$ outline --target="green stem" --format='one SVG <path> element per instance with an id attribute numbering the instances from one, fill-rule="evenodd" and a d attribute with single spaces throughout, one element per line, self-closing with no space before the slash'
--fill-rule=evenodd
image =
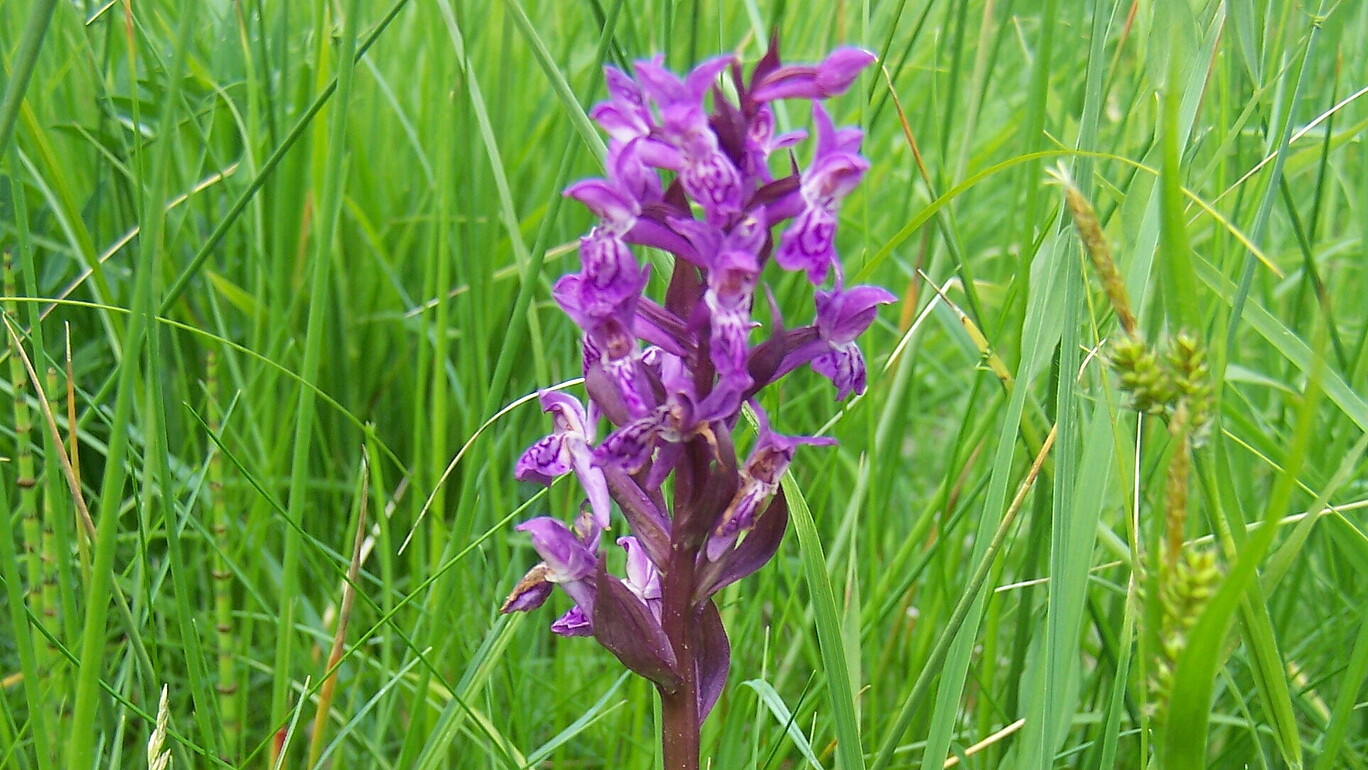
<path id="1" fill-rule="evenodd" d="M 116 396 L 104 473 L 100 489 L 93 564 L 90 577 L 80 651 L 77 687 L 74 700 L 69 767 L 84 769 L 94 766 L 95 713 L 101 696 L 99 684 L 103 667 L 107 612 L 113 588 L 113 565 L 124 487 L 127 480 L 128 432 L 134 399 L 138 391 L 138 365 L 151 312 L 151 286 L 161 235 L 161 222 L 155 221 L 155 233 L 145 234 L 138 266 L 125 354 L 119 363 Z"/>
<path id="2" fill-rule="evenodd" d="M 228 514 L 224 494 L 222 453 L 215 447 L 208 464 L 212 529 L 215 543 L 211 572 L 213 582 L 217 667 L 217 681 L 215 686 L 224 733 L 223 742 L 224 760 L 235 761 L 241 730 L 241 720 L 238 707 L 239 699 L 232 617 L 232 576 L 227 557 L 228 547 Z M 210 351 L 206 359 L 206 389 L 208 396 L 208 425 L 211 433 L 222 435 L 222 408 L 219 401 L 219 366 L 217 353 Z"/>
<path id="3" fill-rule="evenodd" d="M 25 564 L 25 575 L 30 601 L 37 593 L 42 580 L 42 568 L 39 549 L 40 537 L 37 497 L 37 479 L 32 444 L 32 416 L 28 400 L 31 383 L 21 359 L 17 340 L 13 347 L 14 353 L 10 357 L 10 373 L 12 386 L 15 439 L 15 457 L 18 474 L 16 484 L 19 489 L 19 510 L 22 523 L 22 558 Z M 7 251 L 3 258 L 4 286 L 5 297 L 17 297 L 12 257 Z M 10 315 L 18 319 L 17 303 L 12 300 L 8 303 Z"/>
<path id="4" fill-rule="evenodd" d="M 35 751 L 38 760 L 36 766 L 44 770 L 54 766 L 45 744 L 49 735 L 43 707 L 43 696 L 37 675 L 30 676 L 30 672 L 36 673 L 38 665 L 28 622 L 25 616 L 21 581 L 18 568 L 18 557 L 14 549 L 14 540 L 6 534 L 0 537 L 0 575 L 3 579 L 15 645 L 21 669 L 24 673 L 22 684 L 30 715 L 30 727 L 35 744 Z M 4 482 L 5 474 L 0 474 L 0 514 L 6 521 L 10 520 L 9 494 Z"/>
<path id="5" fill-rule="evenodd" d="M 40 544 L 41 583 L 35 608 L 35 614 L 53 637 L 62 638 L 61 629 L 62 622 L 59 563 L 61 559 L 59 555 L 67 552 L 61 545 L 57 535 L 57 517 L 65 512 L 57 505 L 60 473 L 57 462 L 50 461 L 44 473 L 45 488 L 41 503 Z M 45 635 L 41 642 L 39 657 L 40 671 L 47 679 L 48 692 L 54 694 L 66 692 L 64 677 L 64 661 L 58 648 L 51 637 Z M 56 369 L 49 367 L 46 373 L 46 397 L 50 405 L 57 405 L 60 399 L 61 385 Z M 60 724 L 63 717 L 64 703 L 61 697 L 52 697 L 51 712 L 54 725 Z"/>

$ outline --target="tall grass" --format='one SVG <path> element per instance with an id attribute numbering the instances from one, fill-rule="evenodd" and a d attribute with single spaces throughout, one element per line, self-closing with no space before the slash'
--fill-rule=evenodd
<path id="1" fill-rule="evenodd" d="M 831 106 L 841 121 L 864 125 L 870 175 L 842 210 L 846 271 L 903 296 L 862 343 L 871 360 L 871 390 L 832 414 L 831 387 L 810 372 L 765 405 L 780 431 L 837 436 L 839 449 L 803 449 L 791 472 L 797 531 L 768 568 L 718 597 L 735 649 L 731 681 L 702 739 L 712 767 L 1149 767 L 1368 768 L 1368 467 L 1368 275 L 1363 256 L 1368 217 L 1368 4 L 1238 0 L 1000 0 L 869 3 L 510 1 L 0 3 L 0 250 L 7 254 L 0 420 L 0 604 L 0 767 L 141 767 L 167 691 L 163 746 L 175 767 L 654 767 L 654 692 L 594 645 L 549 635 L 550 613 L 500 618 L 496 607 L 535 556 L 511 525 L 542 512 L 568 517 L 579 501 L 571 483 L 542 491 L 512 480 L 513 459 L 548 427 L 528 394 L 579 374 L 576 331 L 550 300 L 549 283 L 576 264 L 573 245 L 589 214 L 561 203 L 560 189 L 594 170 L 603 145 L 583 114 L 603 93 L 600 68 L 663 52 L 676 70 L 723 50 L 754 60 L 773 26 L 788 60 L 815 60 L 840 43 L 874 49 L 883 67 Z M 1161 419 L 1130 410 L 1106 355 L 1122 332 L 1046 171 L 1058 166 L 1094 205 L 1145 338 L 1157 345 L 1185 328 L 1207 349 L 1216 395 L 1214 426 L 1191 456 L 1181 551 L 1212 555 L 1217 571 L 1171 646 L 1158 573 L 1178 445 Z M 785 277 L 773 289 L 786 318 L 807 319 L 807 281 Z"/>

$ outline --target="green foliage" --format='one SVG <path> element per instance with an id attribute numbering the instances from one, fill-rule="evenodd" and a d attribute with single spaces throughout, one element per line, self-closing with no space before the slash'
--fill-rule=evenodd
<path id="1" fill-rule="evenodd" d="M 0 418 L 0 767 L 143 767 L 167 686 L 161 751 L 173 768 L 227 767 L 304 767 L 311 748 L 328 767 L 655 767 L 654 692 L 595 645 L 549 634 L 553 611 L 501 619 L 496 608 L 535 557 L 513 522 L 577 509 L 572 482 L 540 491 L 511 478 L 516 455 L 549 427 L 529 393 L 580 373 L 575 331 L 548 296 L 590 218 L 559 191 L 595 168 L 604 145 L 584 113 L 604 92 L 600 68 L 663 52 L 677 70 L 724 49 L 754 60 L 775 26 L 787 61 L 815 60 L 840 43 L 874 49 L 883 66 L 830 106 L 838 121 L 864 125 L 871 172 L 843 209 L 840 246 L 849 274 L 903 296 L 861 343 L 871 363 L 870 392 L 834 411 L 829 384 L 805 371 L 764 402 L 777 431 L 836 436 L 839 448 L 802 448 L 786 483 L 797 529 L 768 568 L 718 595 L 734 650 L 732 678 L 703 737 L 713 767 L 973 767 L 1367 767 L 1368 545 L 1366 233 L 1368 4 L 1237 0 L 997 0 L 810 4 L 584 0 L 0 3 L 0 247 L 15 267 L 5 281 Z M 1058 162 L 1091 207 L 1087 254 L 1073 231 L 1070 203 L 1042 170 Z M 1165 427 L 1177 402 L 1194 435 L 1181 498 L 1165 487 L 1181 442 Z M 791 325 L 811 317 L 811 288 L 791 275 L 773 288 Z M 346 591 L 354 593 L 340 664 L 328 667 Z M 1151 570 L 1175 536 L 1183 560 L 1165 583 Z M 1101 292 L 1088 263 L 1104 242 L 1116 264 Z M 347 579 L 360 511 L 366 511 L 358 579 Z M 1111 305 L 1125 293 L 1137 328 L 1123 330 Z M 314 719 L 328 677 L 337 688 Z"/>

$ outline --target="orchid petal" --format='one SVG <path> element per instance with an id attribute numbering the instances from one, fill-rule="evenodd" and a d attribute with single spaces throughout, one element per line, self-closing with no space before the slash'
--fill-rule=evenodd
<path id="1" fill-rule="evenodd" d="M 567 584 L 582 580 L 592 574 L 597 560 L 592 551 L 561 521 L 548 517 L 538 517 L 518 525 L 515 529 L 529 534 L 534 548 L 547 565 L 546 581 L 556 583 Z"/>
<path id="2" fill-rule="evenodd" d="M 601 466 L 611 466 L 619 468 L 628 473 L 634 473 L 641 469 L 650 459 L 661 427 L 659 416 L 653 414 L 630 422 L 608 436 L 604 440 L 594 451 L 595 463 Z"/>
<path id="3" fill-rule="evenodd" d="M 650 606 L 652 601 L 659 601 L 663 595 L 660 574 L 647 552 L 638 542 L 636 537 L 619 537 L 616 542 L 626 551 L 626 585 Z"/>
<path id="4" fill-rule="evenodd" d="M 579 605 L 575 605 L 551 625 L 551 632 L 563 637 L 583 637 L 592 636 L 594 632 L 592 624 L 589 617 Z"/>
<path id="5" fill-rule="evenodd" d="M 766 74 L 751 92 L 751 98 L 759 102 L 764 102 L 786 98 L 825 99 L 845 92 L 864 68 L 875 61 L 877 57 L 871 52 L 856 48 L 843 48 L 835 51 L 817 65 L 791 65 L 778 68 Z"/>
<path id="6" fill-rule="evenodd" d="M 500 609 L 501 614 L 530 611 L 541 606 L 552 592 L 553 584 L 547 579 L 548 567 L 545 563 L 539 563 L 530 570 L 517 584 Z"/>
<path id="7" fill-rule="evenodd" d="M 897 298 L 885 289 L 874 286 L 860 286 L 849 289 L 838 288 L 830 292 L 818 291 L 815 296 L 817 324 L 823 338 L 835 346 L 851 342 L 864 332 L 873 322 L 877 315 L 877 309 L 879 305 L 895 302 Z"/>
<path id="8" fill-rule="evenodd" d="M 809 207 L 782 233 L 780 244 L 774 256 L 781 267 L 793 271 L 805 270 L 811 282 L 817 285 L 824 281 L 828 270 L 835 261 L 834 236 L 837 218 L 830 212 L 821 208 Z"/>
<path id="9" fill-rule="evenodd" d="M 555 478 L 570 471 L 573 467 L 569 452 L 565 446 L 565 437 L 560 434 L 552 434 L 533 443 L 518 460 L 515 467 L 515 477 L 522 481 L 533 481 L 548 487 Z"/>
<path id="10" fill-rule="evenodd" d="M 578 201 L 606 223 L 614 223 L 616 232 L 624 232 L 629 229 L 639 211 L 639 206 L 635 200 L 617 189 L 605 180 L 599 179 L 588 179 L 574 183 L 564 191 L 564 195 Z"/>
<path id="11" fill-rule="evenodd" d="M 837 400 L 844 400 L 850 393 L 863 394 L 866 389 L 867 377 L 865 361 L 858 347 L 851 343 L 822 354 L 813 359 L 811 365 L 814 370 L 831 380 L 837 389 Z"/>

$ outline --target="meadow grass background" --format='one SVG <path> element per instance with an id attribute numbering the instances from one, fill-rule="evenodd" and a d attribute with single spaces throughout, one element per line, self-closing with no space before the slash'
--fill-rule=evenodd
<path id="1" fill-rule="evenodd" d="M 815 61 L 838 43 L 873 49 L 882 64 L 832 105 L 838 121 L 863 125 L 871 171 L 841 212 L 846 273 L 900 294 L 861 343 L 872 364 L 869 393 L 842 406 L 821 377 L 802 371 L 764 401 L 781 432 L 835 435 L 839 449 L 803 448 L 790 474 L 821 537 L 789 538 L 771 566 L 719 596 L 734 650 L 732 677 L 703 737 L 712 768 L 959 767 L 1368 767 L 1368 530 L 1364 435 L 1368 427 L 1368 274 L 1365 270 L 1368 4 L 1346 0 L 1011 0 L 799 3 L 576 0 L 102 3 L 0 0 L 0 53 L 7 98 L 0 120 L 0 247 L 16 267 L 7 275 L 0 457 L 4 630 L 0 632 L 0 767 L 143 767 L 163 685 L 173 767 L 269 767 L 283 738 L 283 767 L 638 768 L 656 764 L 654 693 L 591 641 L 555 639 L 546 628 L 565 602 L 529 616 L 498 617 L 496 607 L 535 557 L 514 522 L 576 509 L 573 483 L 542 491 L 511 479 L 514 458 L 550 426 L 528 395 L 579 373 L 576 331 L 549 299 L 549 283 L 578 264 L 572 246 L 591 218 L 559 190 L 595 170 L 601 144 L 583 112 L 604 95 L 600 68 L 663 52 L 677 71 L 723 50 L 753 62 L 775 26 L 787 61 Z M 1095 203 L 1148 337 L 1185 325 L 1208 346 L 1220 405 L 1209 441 L 1194 454 L 1186 537 L 1220 555 L 1221 588 L 1196 623 L 1174 684 L 1172 730 L 1154 731 L 1155 606 L 1135 565 L 1159 544 L 1169 440 L 1161 422 L 1128 411 L 1098 347 L 1119 332 L 1046 171 L 1060 164 Z M 809 318 L 812 289 L 792 274 L 773 281 L 791 323 Z M 324 687 L 340 614 L 347 618 L 331 685 Z M 1053 425 L 1055 441 L 1034 477 L 1029 472 Z M 39 48 L 31 24 L 51 16 Z"/>

